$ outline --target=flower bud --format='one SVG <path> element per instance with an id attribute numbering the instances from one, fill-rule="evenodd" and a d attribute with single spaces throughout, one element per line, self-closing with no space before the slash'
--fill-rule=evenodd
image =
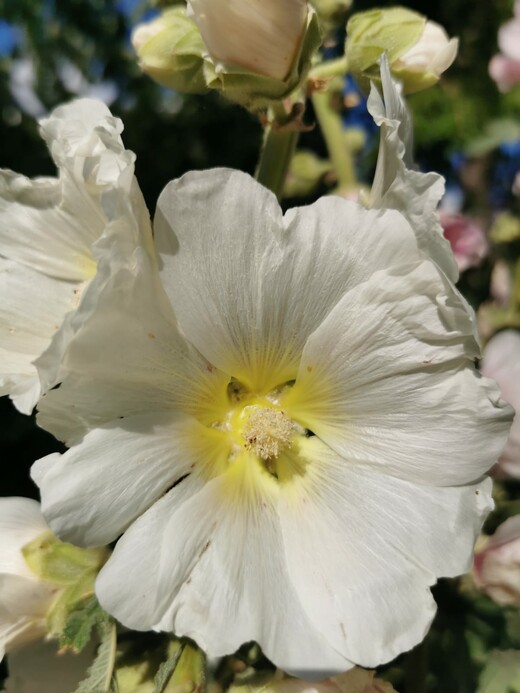
<path id="1" fill-rule="evenodd" d="M 494 56 L 491 60 L 489 66 L 489 72 L 492 79 L 496 82 L 499 89 L 504 92 L 508 91 L 514 86 L 520 84 L 520 0 L 515 1 L 514 11 L 515 17 L 500 28 L 498 35 L 498 42 L 501 53 Z"/>
<path id="2" fill-rule="evenodd" d="M 306 0 L 187 0 L 193 17 L 200 30 L 208 51 L 215 62 L 244 68 L 255 73 L 283 81 L 289 74 L 301 44 L 307 23 L 308 7 Z"/>
<path id="3" fill-rule="evenodd" d="M 47 527 L 37 502 L 26 498 L 13 497 L 0 499 L 0 535 L 1 539 L 0 554 L 0 660 L 7 651 L 43 636 L 46 632 L 46 615 L 58 591 L 57 587 L 38 579 L 32 572 L 23 557 L 22 550 L 25 545 L 48 531 Z"/>
<path id="4" fill-rule="evenodd" d="M 56 635 L 62 632 L 69 612 L 88 594 L 92 594 L 96 575 L 106 558 L 105 549 L 81 549 L 58 540 L 50 531 L 42 515 L 39 504 L 32 499 L 13 497 L 0 499 L 0 660 L 7 651 L 51 633 Z"/>
<path id="5" fill-rule="evenodd" d="M 204 0 L 188 0 L 188 11 L 199 28 L 208 52 L 205 63 L 205 79 L 208 87 L 222 91 L 225 96 L 253 110 L 264 107 L 289 95 L 301 82 L 309 69 L 314 52 L 320 47 L 321 41 L 316 12 L 308 6 L 305 0 Z"/>
<path id="6" fill-rule="evenodd" d="M 496 380 L 500 388 L 502 396 L 516 411 L 506 444 L 494 469 L 494 476 L 520 479 L 520 333 L 512 330 L 505 330 L 493 337 L 485 347 L 481 369 L 483 374 Z"/>
<path id="7" fill-rule="evenodd" d="M 440 215 L 440 222 L 443 229 L 444 237 L 449 241 L 455 257 L 459 271 L 462 272 L 470 268 L 479 266 L 488 253 L 489 247 L 484 231 L 478 222 L 464 215 L 448 213 L 441 210 Z"/>
<path id="8" fill-rule="evenodd" d="M 483 590 L 497 603 L 503 605 L 513 605 L 520 606 L 520 514 L 505 521 L 489 539 L 483 550 L 476 553 L 474 568 L 474 575 L 476 583 Z"/>
<path id="9" fill-rule="evenodd" d="M 393 74 L 402 81 L 406 93 L 416 92 L 431 86 L 437 82 L 442 74 L 454 61 L 458 48 L 458 39 L 449 37 L 441 26 L 426 19 L 423 15 L 401 7 L 385 9 L 377 9 L 355 14 L 348 22 L 346 50 L 350 71 L 366 86 L 369 80 L 379 80 L 378 61 L 382 53 L 386 52 Z"/>
<path id="10" fill-rule="evenodd" d="M 207 89 L 203 71 L 203 55 L 206 49 L 198 28 L 188 16 L 184 8 L 173 8 L 165 11 L 157 18 L 148 23 L 139 25 L 132 34 L 132 43 L 139 57 L 141 69 L 162 85 L 187 93 L 204 93 Z"/>

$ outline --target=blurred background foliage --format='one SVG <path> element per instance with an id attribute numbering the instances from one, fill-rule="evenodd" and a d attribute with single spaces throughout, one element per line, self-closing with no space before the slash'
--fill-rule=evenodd
<path id="1" fill-rule="evenodd" d="M 152 215 L 158 195 L 167 182 L 189 170 L 226 166 L 254 172 L 263 130 L 257 118 L 215 94 L 185 97 L 157 85 L 140 73 L 129 39 L 132 25 L 152 17 L 162 3 L 137 0 L 0 0 L 0 166 L 31 176 L 54 175 L 54 168 L 38 132 L 37 121 L 58 104 L 80 95 L 100 96 L 124 122 L 124 144 L 137 154 L 136 174 Z M 461 207 L 492 222 L 498 211 L 519 212 L 511 192 L 512 179 L 520 167 L 520 87 L 502 95 L 488 74 L 488 61 L 497 51 L 497 30 L 512 14 L 512 0 L 455 0 L 433 3 L 422 0 L 401 2 L 445 26 L 450 36 L 460 36 L 460 55 L 439 85 L 408 98 L 414 115 L 417 159 L 424 167 L 442 172 L 462 200 Z M 478 676 L 484 671 L 479 690 L 492 693 L 520 690 L 510 686 L 511 676 L 502 687 L 483 687 L 495 669 L 517 669 L 520 644 L 520 620 L 517 610 L 504 610 L 468 586 L 448 582 L 440 584 L 435 592 L 441 609 L 428 639 L 406 659 L 401 658 L 383 670 L 399 690 L 409 692 L 476 693 Z M 2 495 L 38 496 L 27 471 L 34 460 L 61 447 L 58 442 L 35 426 L 34 419 L 17 414 L 6 397 L 0 401 L 0 448 L 2 463 Z M 488 299 L 491 259 L 463 275 L 460 287 L 476 307 Z M 377 143 L 372 136 L 361 150 L 360 170 L 369 179 Z M 325 158 L 326 151 L 318 129 L 301 136 L 302 146 Z M 353 11 L 396 4 L 389 1 L 354 0 Z M 514 484 L 501 491 L 507 502 L 514 502 L 519 486 Z M 310 108 L 307 121 L 314 119 Z M 335 38 L 341 43 L 341 30 Z"/>

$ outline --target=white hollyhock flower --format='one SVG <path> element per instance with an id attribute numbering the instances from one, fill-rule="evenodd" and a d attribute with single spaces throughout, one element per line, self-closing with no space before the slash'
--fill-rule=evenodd
<path id="1" fill-rule="evenodd" d="M 87 295 L 90 308 L 95 305 L 94 291 L 86 292 L 96 272 L 98 258 L 103 249 L 100 240 L 106 225 L 102 202 L 110 207 L 109 190 L 119 186 L 125 191 L 128 204 L 136 200 L 142 210 L 140 192 L 133 178 L 134 155 L 124 149 L 120 137 L 122 126 L 103 103 L 84 98 L 56 109 L 41 125 L 41 131 L 59 172 L 58 178 L 28 179 L 9 170 L 0 171 L 0 284 L 2 299 L 0 310 L 0 394 L 9 394 L 20 411 L 30 413 L 43 389 L 53 385 L 54 375 L 68 341 L 75 328 L 74 317 L 76 309 Z M 124 229 L 129 238 L 138 238 L 135 226 Z M 136 222 L 145 229 L 148 221 L 144 215 Z M 39 379 L 35 361 L 41 370 Z"/>
<path id="2" fill-rule="evenodd" d="M 123 535 L 99 576 L 95 590 L 103 606 L 130 628 L 166 630 L 191 637 L 211 656 L 223 655 L 254 639 L 281 669 L 319 678 L 357 664 L 374 667 L 421 641 L 436 610 L 429 588 L 441 576 L 455 576 L 470 568 L 474 540 L 491 505 L 490 481 L 483 476 L 494 463 L 505 440 L 511 416 L 494 383 L 480 376 L 473 363 L 479 353 L 471 313 L 446 274 L 455 266 L 449 244 L 428 223 L 435 221 L 433 199 L 440 188 L 434 176 L 432 194 L 421 177 L 410 186 L 398 162 L 391 181 L 389 159 L 380 194 L 390 208 L 367 209 L 335 196 L 283 214 L 274 196 L 244 173 L 222 169 L 189 174 L 167 186 L 159 200 L 154 226 L 161 278 L 149 256 L 139 247 L 125 263 L 116 235 L 111 238 L 111 255 L 122 259 L 110 264 L 96 310 L 79 328 L 63 360 L 62 386 L 43 397 L 39 423 L 72 446 L 64 455 L 53 454 L 35 463 L 33 475 L 41 489 L 44 511 L 55 533 L 82 545 L 103 545 Z M 405 214 L 398 210 L 398 199 L 424 193 L 420 203 L 406 201 Z M 396 139 L 398 127 L 389 122 L 389 136 Z M 121 214 L 117 224 L 134 222 Z M 399 100 L 394 87 L 387 99 Z"/>
<path id="3" fill-rule="evenodd" d="M 45 623 L 48 610 L 59 589 L 37 578 L 30 570 L 22 554 L 23 547 L 39 536 L 48 531 L 48 527 L 42 515 L 39 504 L 34 500 L 18 497 L 0 498 L 0 660 L 6 651 L 45 635 L 47 631 Z"/>
<path id="4" fill-rule="evenodd" d="M 193 19 L 199 28 L 209 52 L 215 61 L 247 68 L 253 72 L 283 81 L 289 73 L 295 60 L 306 29 L 309 3 L 305 0 L 228 0 L 188 0 L 188 5 Z"/>

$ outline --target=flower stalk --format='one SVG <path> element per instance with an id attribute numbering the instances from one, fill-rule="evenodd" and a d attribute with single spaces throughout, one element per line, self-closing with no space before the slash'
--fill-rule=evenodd
<path id="1" fill-rule="evenodd" d="M 257 181 L 272 191 L 280 201 L 283 195 L 284 185 L 291 161 L 296 149 L 299 133 L 296 128 L 288 127 L 284 128 L 283 123 L 287 121 L 287 113 L 282 103 L 273 105 L 271 109 L 272 119 L 266 130 L 262 149 L 255 177 Z"/>
<path id="2" fill-rule="evenodd" d="M 312 96 L 312 100 L 314 107 L 316 116 L 322 131 L 332 163 L 337 175 L 339 188 L 342 190 L 348 190 L 355 187 L 357 180 L 353 160 L 344 136 L 340 115 L 331 105 L 329 93 L 325 93 L 315 92 Z"/>

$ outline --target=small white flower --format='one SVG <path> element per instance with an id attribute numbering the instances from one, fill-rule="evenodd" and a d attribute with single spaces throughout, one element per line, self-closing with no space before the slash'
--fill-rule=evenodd
<path id="1" fill-rule="evenodd" d="M 59 177 L 30 180 L 11 171 L 0 171 L 0 287 L 2 298 L 0 309 L 0 394 L 9 394 L 20 411 L 30 413 L 42 391 L 51 385 L 69 339 L 75 329 L 74 316 L 97 270 L 97 263 L 102 249 L 100 239 L 105 232 L 106 222 L 103 207 L 111 204 L 109 190 L 119 186 L 126 191 L 127 204 L 140 203 L 140 192 L 133 178 L 134 155 L 123 148 L 120 137 L 122 125 L 101 102 L 84 98 L 56 109 L 41 125 L 41 131 L 59 172 Z M 129 239 L 139 235 L 135 228 L 126 227 Z M 135 222 L 146 230 L 147 221 L 144 217 Z M 91 309 L 96 301 L 91 293 L 88 304 Z M 41 377 L 34 363 L 37 359 Z"/>
<path id="2" fill-rule="evenodd" d="M 56 534 L 82 545 L 103 545 L 123 535 L 97 580 L 96 591 L 101 604 L 129 628 L 165 630 L 193 638 L 210 656 L 226 655 L 253 639 L 280 668 L 309 679 L 358 665 L 373 667 L 416 645 L 425 635 L 436 609 L 429 588 L 439 577 L 458 575 L 470 568 L 475 537 L 491 504 L 489 479 L 482 478 L 500 454 L 511 416 L 494 383 L 480 376 L 473 363 L 479 353 L 471 312 L 447 275 L 457 273 L 450 247 L 439 232 L 434 200 L 443 190 L 437 176 L 411 175 L 400 134 L 406 134 L 392 114 L 403 105 L 391 80 L 387 84 L 380 122 L 391 141 L 381 149 L 387 158 L 373 196 L 374 210 L 334 196 L 283 214 L 274 196 L 245 174 L 223 169 L 189 174 L 167 186 L 159 200 L 154 229 L 161 271 L 139 247 L 126 263 L 112 264 L 95 312 L 78 330 L 64 359 L 61 387 L 42 399 L 39 423 L 72 446 L 68 453 L 51 455 L 35 463 L 32 474 L 41 489 L 44 512 Z M 111 237 L 112 253 L 120 257 L 119 238 Z M 117 223 L 132 223 L 123 214 Z"/>
<path id="3" fill-rule="evenodd" d="M 33 500 L 18 497 L 0 498 L 0 660 L 6 651 L 40 637 L 46 634 L 45 620 L 49 608 L 58 590 L 56 587 L 40 580 L 30 570 L 22 554 L 23 547 L 49 530 L 41 512 L 39 504 Z"/>
<path id="4" fill-rule="evenodd" d="M 283 81 L 288 75 L 296 58 L 307 25 L 308 5 L 306 0 L 189 0 L 188 4 L 194 20 L 198 25 L 209 52 L 214 60 L 229 65 L 244 67 L 253 72 Z"/>

